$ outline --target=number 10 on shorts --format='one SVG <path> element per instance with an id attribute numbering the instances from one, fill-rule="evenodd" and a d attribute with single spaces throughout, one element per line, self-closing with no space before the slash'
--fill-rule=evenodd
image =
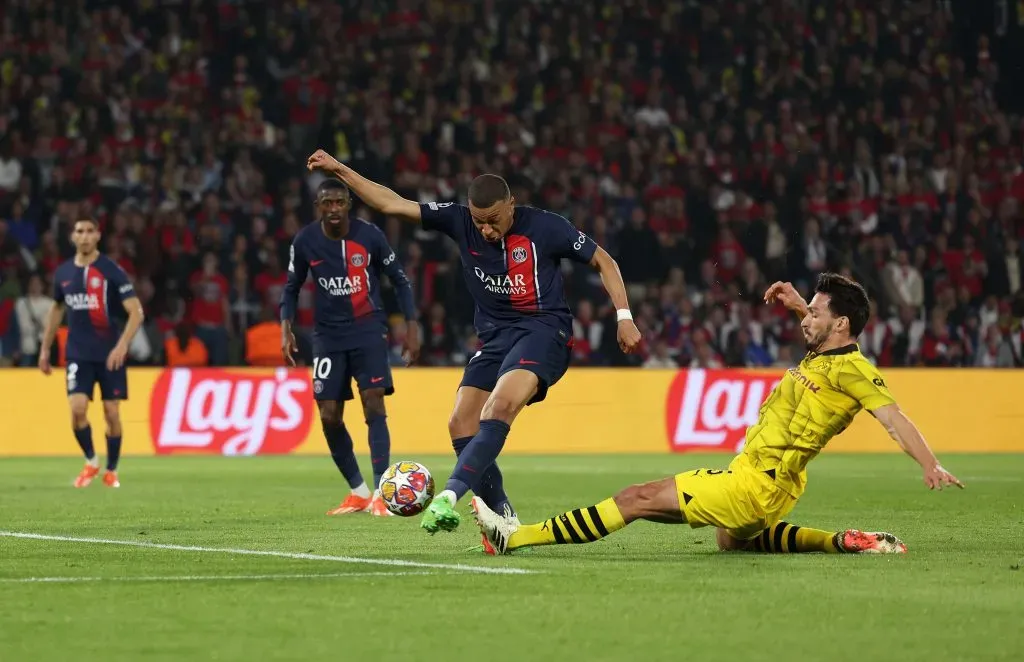
<path id="1" fill-rule="evenodd" d="M 329 377 L 332 367 L 332 360 L 328 357 L 314 357 L 312 370 L 314 379 L 319 379 L 323 380 Z"/>

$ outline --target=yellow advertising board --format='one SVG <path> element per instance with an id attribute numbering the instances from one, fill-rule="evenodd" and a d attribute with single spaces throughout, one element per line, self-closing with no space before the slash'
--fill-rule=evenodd
<path id="1" fill-rule="evenodd" d="M 527 408 L 514 425 L 504 453 L 648 453 L 699 451 L 735 452 L 764 398 L 781 375 L 779 371 L 706 370 L 573 369 L 550 391 L 546 402 Z M 235 455 L 327 452 L 316 413 L 307 369 L 149 369 L 129 369 L 129 400 L 122 404 L 124 453 L 138 455 L 193 453 Z M 937 452 L 1024 452 L 1024 370 L 892 369 L 885 372 L 888 386 Z M 62 376 L 46 377 L 33 369 L 0 369 L 0 456 L 75 455 L 78 451 L 71 434 Z M 415 368 L 395 370 L 396 394 L 386 400 L 395 456 L 451 452 L 447 424 L 461 370 Z M 880 426 L 867 414 L 861 414 L 850 428 L 830 443 L 830 452 L 878 452 L 899 450 Z M 358 400 L 347 404 L 344 418 L 359 449 L 365 449 L 366 430 Z M 89 410 L 95 438 L 100 441 L 104 427 L 101 407 Z"/>

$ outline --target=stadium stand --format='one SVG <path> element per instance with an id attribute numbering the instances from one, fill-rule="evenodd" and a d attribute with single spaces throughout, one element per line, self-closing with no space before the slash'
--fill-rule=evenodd
<path id="1" fill-rule="evenodd" d="M 559 211 L 609 250 L 621 265 L 646 346 L 638 357 L 625 357 L 614 348 L 614 315 L 593 272 L 565 265 L 576 318 L 575 360 L 579 365 L 716 366 L 788 365 L 803 352 L 793 318 L 759 300 L 769 281 L 786 278 L 806 289 L 825 268 L 850 273 L 867 286 L 877 311 L 862 339 L 862 348 L 881 365 L 1022 366 L 1024 301 L 1022 128 L 1010 74 L 1002 74 L 988 35 L 955 26 L 950 3 L 837 0 L 833 2 L 533 1 L 262 2 L 68 3 L 8 0 L 0 12 L 0 351 L 6 364 L 34 365 L 54 266 L 69 255 L 68 223 L 92 215 L 103 223 L 103 249 L 132 275 L 149 316 L 130 353 L 134 364 L 273 362 L 268 345 L 291 238 L 313 215 L 311 192 L 320 180 L 302 167 L 309 152 L 321 146 L 368 176 L 421 201 L 463 201 L 468 180 L 484 171 L 507 177 L 519 202 Z M 458 365 L 476 345 L 456 254 L 444 239 L 357 206 L 355 214 L 379 223 L 403 258 L 423 314 L 425 364 Z M 300 300 L 299 326 L 310 326 L 312 296 Z M 391 327 L 396 348 L 405 329 L 397 318 Z"/>

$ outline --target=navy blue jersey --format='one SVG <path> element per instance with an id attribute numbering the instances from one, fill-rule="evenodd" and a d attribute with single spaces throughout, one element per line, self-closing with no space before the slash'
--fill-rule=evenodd
<path id="1" fill-rule="evenodd" d="M 475 303 L 475 326 L 478 334 L 484 336 L 496 329 L 510 327 L 533 329 L 541 327 L 571 335 L 572 314 L 565 298 L 560 262 L 563 257 L 582 263 L 590 263 L 597 249 L 595 242 L 560 215 L 531 207 L 515 207 L 512 227 L 500 242 L 487 242 L 473 222 L 468 207 L 449 203 L 429 203 L 420 205 L 423 228 L 442 232 L 458 242 L 465 280 Z"/>
<path id="2" fill-rule="evenodd" d="M 120 338 L 123 328 L 123 301 L 137 296 L 125 271 L 106 255 L 100 255 L 91 265 L 77 266 L 73 259 L 60 264 L 54 275 L 54 299 L 67 308 L 68 336 L 66 348 L 67 361 L 87 361 L 104 362 Z"/>
<path id="3" fill-rule="evenodd" d="M 399 304 L 406 319 L 416 319 L 411 285 L 395 253 L 389 245 L 383 233 L 374 224 L 358 219 L 351 219 L 348 233 L 339 241 L 326 236 L 319 221 L 305 227 L 295 236 L 291 248 L 287 282 L 282 294 L 281 311 L 282 319 L 293 320 L 300 290 L 310 271 L 316 283 L 314 305 L 314 350 L 324 352 L 341 351 L 363 346 L 387 334 L 387 320 L 380 293 L 380 273 L 386 274 L 397 290 Z"/>

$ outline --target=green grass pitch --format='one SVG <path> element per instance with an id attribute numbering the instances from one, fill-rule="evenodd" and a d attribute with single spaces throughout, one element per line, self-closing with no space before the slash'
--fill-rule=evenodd
<path id="1" fill-rule="evenodd" d="M 911 553 L 904 557 L 721 554 L 714 551 L 712 531 L 639 523 L 596 544 L 542 548 L 499 560 L 465 551 L 479 540 L 469 515 L 457 533 L 430 537 L 418 529 L 418 518 L 378 520 L 362 515 L 333 518 L 324 515 L 347 491 L 328 457 L 226 458 L 128 458 L 122 463 L 122 489 L 110 491 L 98 481 L 84 491 L 69 486 L 80 464 L 74 459 L 5 459 L 0 462 L 0 529 L 11 532 L 199 547 L 189 550 L 0 536 L 0 659 L 7 660 L 430 660 L 864 660 L 1020 660 L 1024 654 L 1024 455 L 948 455 L 946 465 L 969 485 L 965 491 L 928 492 L 915 466 L 905 456 L 824 456 L 811 464 L 809 490 L 788 520 L 805 526 L 893 531 L 906 541 Z M 665 456 L 503 457 L 506 484 L 525 522 L 599 501 L 626 485 L 701 466 L 723 467 L 729 457 Z M 423 461 L 442 482 L 453 461 L 447 457 L 423 457 Z M 281 552 L 277 556 L 213 552 L 213 548 Z M 397 560 L 425 565 L 358 563 L 347 558 Z M 476 568 L 526 570 L 530 574 L 485 574 Z"/>

